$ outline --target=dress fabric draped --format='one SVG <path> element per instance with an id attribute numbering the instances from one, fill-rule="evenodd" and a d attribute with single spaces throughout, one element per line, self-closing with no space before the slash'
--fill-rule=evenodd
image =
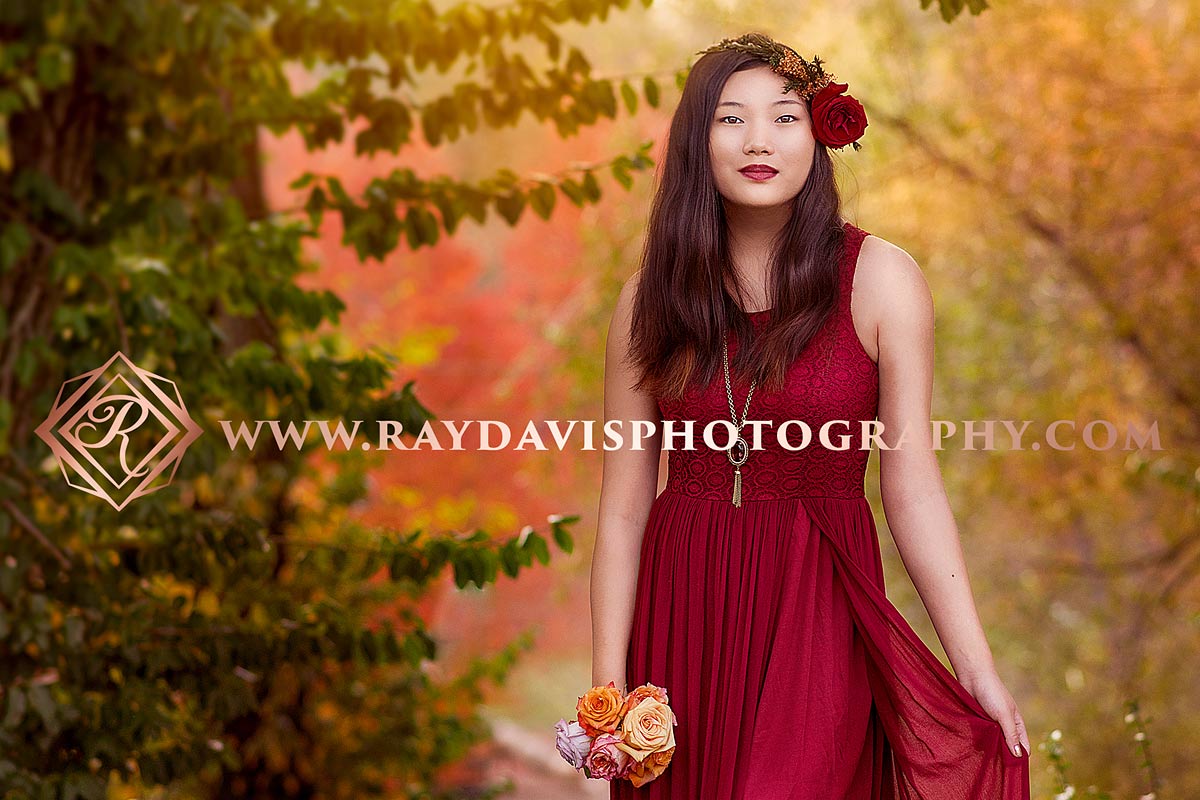
<path id="1" fill-rule="evenodd" d="M 610 783 L 610 800 L 1029 800 L 1029 762 L 1007 748 L 1001 728 L 927 647 L 886 596 L 878 533 L 863 483 L 870 450 L 861 447 L 861 422 L 878 418 L 878 368 L 861 345 L 851 314 L 853 275 L 866 231 L 846 222 L 836 310 L 790 368 L 786 385 L 778 391 L 755 390 L 747 418 L 774 422 L 762 427 L 761 445 L 742 467 L 743 505 L 732 505 L 733 468 L 723 451 L 709 449 L 699 437 L 709 421 L 730 419 L 723 373 L 704 389 L 658 403 L 663 420 L 694 420 L 697 448 L 670 450 L 666 488 L 654 499 L 642 541 L 634 614 L 626 666 L 627 688 L 649 682 L 665 688 L 678 721 L 673 758 L 662 775 L 637 789 L 625 778 Z M 803 420 L 814 439 L 801 449 L 787 449 L 776 441 L 778 427 L 787 420 Z M 741 413 L 749 384 L 734 375 L 734 404 Z M 784 432 L 793 448 L 803 444 L 801 427 L 792 423 Z M 822 424 L 841 419 L 828 430 L 829 447 L 818 441 Z M 772 311 L 750 314 L 756 330 Z M 732 362 L 738 343 L 731 332 L 728 351 Z"/>

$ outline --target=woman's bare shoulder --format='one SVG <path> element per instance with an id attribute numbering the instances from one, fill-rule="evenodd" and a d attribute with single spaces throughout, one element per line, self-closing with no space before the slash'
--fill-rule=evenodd
<path id="1" fill-rule="evenodd" d="M 862 242 L 855 271 L 854 292 L 872 306 L 920 303 L 931 294 L 922 269 L 911 255 L 901 247 L 882 237 L 869 233 Z"/>

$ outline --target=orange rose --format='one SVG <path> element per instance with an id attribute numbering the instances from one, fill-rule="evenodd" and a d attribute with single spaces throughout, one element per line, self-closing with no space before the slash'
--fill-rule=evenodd
<path id="1" fill-rule="evenodd" d="M 612 733 L 616 731 L 622 718 L 623 700 L 620 689 L 616 688 L 614 682 L 610 681 L 607 685 L 594 687 L 578 698 L 577 707 L 577 721 L 588 735 L 594 737 L 602 733 Z"/>
<path id="2" fill-rule="evenodd" d="M 675 743 L 673 727 L 677 722 L 673 711 L 665 704 L 654 697 L 647 697 L 627 712 L 621 724 L 621 733 L 622 741 L 619 747 L 639 762 L 651 754 L 674 747 Z"/>
<path id="3" fill-rule="evenodd" d="M 672 758 L 675 749 L 674 745 L 668 749 L 650 754 L 641 762 L 633 761 L 625 777 L 627 777 L 635 788 L 639 787 L 657 778 L 664 772 Z"/>
<path id="4" fill-rule="evenodd" d="M 664 704 L 669 704 L 667 693 L 664 688 L 648 683 L 638 687 L 632 692 L 627 695 L 622 710 L 622 714 L 626 713 L 644 699 L 651 696 Z"/>

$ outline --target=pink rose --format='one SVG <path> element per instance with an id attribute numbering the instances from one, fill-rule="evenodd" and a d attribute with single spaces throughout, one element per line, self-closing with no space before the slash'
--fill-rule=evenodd
<path id="1" fill-rule="evenodd" d="M 591 749 L 585 762 L 589 777 L 610 780 L 622 778 L 627 772 L 631 762 L 631 757 L 618 746 L 621 742 L 621 737 L 608 733 L 603 733 L 593 740 Z"/>

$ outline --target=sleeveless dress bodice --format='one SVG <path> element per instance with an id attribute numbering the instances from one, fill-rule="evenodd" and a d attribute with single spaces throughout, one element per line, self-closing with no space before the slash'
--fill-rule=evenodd
<path id="1" fill-rule="evenodd" d="M 742 469 L 743 502 L 804 496 L 863 497 L 864 476 L 871 450 L 864 442 L 864 423 L 878 418 L 878 371 L 855 330 L 850 308 L 856 261 L 866 231 L 847 225 L 843 254 L 839 261 L 837 302 L 834 310 L 790 367 L 783 389 L 770 393 L 756 386 L 746 418 L 771 422 L 759 427 L 762 450 L 752 450 Z M 706 447 L 701 434 L 712 421 L 731 421 L 723 371 L 701 391 L 693 389 L 677 400 L 659 398 L 658 405 L 663 420 L 672 420 L 677 431 L 685 420 L 694 420 L 695 450 L 683 449 L 683 438 L 668 453 L 667 491 L 698 497 L 729 500 L 732 494 L 733 469 L 724 451 Z M 737 375 L 730 381 L 737 413 L 741 416 L 750 384 Z M 782 431 L 789 449 L 779 440 L 780 426 L 792 419 L 808 425 L 810 440 L 803 442 L 803 429 L 793 422 Z M 757 330 L 767 323 L 772 310 L 751 313 L 751 323 Z M 728 441 L 728 427 L 713 427 L 713 439 L 720 445 Z M 739 345 L 732 332 L 728 346 L 731 363 Z M 753 429 L 747 424 L 742 433 L 751 446 Z M 821 442 L 821 427 L 833 422 L 826 430 L 829 446 Z"/>

